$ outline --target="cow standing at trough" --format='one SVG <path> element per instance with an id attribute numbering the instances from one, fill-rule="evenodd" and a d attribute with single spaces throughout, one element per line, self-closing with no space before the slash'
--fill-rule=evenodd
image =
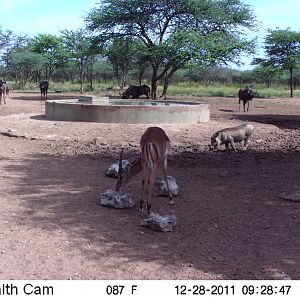
<path id="1" fill-rule="evenodd" d="M 146 85 L 138 86 L 130 85 L 128 89 L 123 93 L 122 98 L 123 99 L 129 99 L 130 97 L 130 95 L 133 99 L 137 99 L 141 96 L 145 94 L 148 100 L 150 97 L 150 87 Z"/>
<path id="2" fill-rule="evenodd" d="M 47 100 L 47 94 L 49 85 L 48 81 L 44 80 L 40 81 L 39 80 L 39 84 L 41 95 L 41 100 Z"/>
<path id="3" fill-rule="evenodd" d="M 243 107 L 245 113 L 246 111 L 245 109 L 246 105 L 247 104 L 248 104 L 247 109 L 248 112 L 249 110 L 249 106 L 250 102 L 253 98 L 254 97 L 254 93 L 251 89 L 247 88 L 241 88 L 238 93 L 239 101 L 239 111 L 240 109 L 240 104 L 241 100 L 243 103 Z"/>
<path id="4" fill-rule="evenodd" d="M 210 150 L 217 149 L 219 145 L 225 144 L 226 150 L 230 149 L 229 148 L 229 144 L 230 144 L 232 148 L 236 153 L 236 150 L 235 143 L 244 141 L 244 145 L 243 150 L 247 150 L 246 149 L 248 145 L 248 141 L 254 130 L 254 126 L 253 126 L 249 124 L 242 124 L 240 125 L 235 127 L 223 129 L 214 133 L 212 137 L 211 136 L 211 141 Z"/>
<path id="5" fill-rule="evenodd" d="M 5 80 L 0 79 L 0 106 L 2 103 L 2 99 L 4 102 L 5 105 L 6 103 L 6 98 L 9 93 L 9 90 Z"/>

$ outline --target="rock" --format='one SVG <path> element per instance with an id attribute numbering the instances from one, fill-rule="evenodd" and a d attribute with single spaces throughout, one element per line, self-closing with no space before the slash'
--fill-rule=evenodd
<path id="1" fill-rule="evenodd" d="M 109 167 L 107 169 L 105 174 L 109 177 L 118 178 L 119 166 L 119 165 L 120 164 L 117 163 L 113 164 Z M 130 166 L 130 164 L 128 160 L 122 160 L 122 170 L 126 172 Z"/>
<path id="2" fill-rule="evenodd" d="M 167 186 L 165 181 L 163 177 L 159 176 L 158 175 L 153 185 L 153 196 L 169 196 Z M 174 177 L 170 176 L 167 176 L 169 186 L 171 194 L 174 196 L 178 195 L 178 186 Z"/>
<path id="3" fill-rule="evenodd" d="M 152 211 L 147 219 L 143 220 L 143 221 L 140 225 L 140 226 L 149 228 L 152 230 L 162 232 L 171 232 L 173 228 L 174 225 L 176 225 L 177 219 L 175 215 L 170 215 L 162 216 L 156 213 L 153 213 Z"/>
<path id="4" fill-rule="evenodd" d="M 100 201 L 102 206 L 104 206 L 114 208 L 119 208 L 117 209 L 124 208 L 132 208 L 135 204 L 129 196 L 125 194 L 123 195 L 119 194 L 121 193 L 114 190 L 107 190 L 107 191 L 101 194 Z"/>
<path id="5" fill-rule="evenodd" d="M 283 193 L 281 196 L 282 199 L 289 201 L 296 202 L 300 202 L 300 192 L 295 192 L 291 194 L 287 194 Z"/>

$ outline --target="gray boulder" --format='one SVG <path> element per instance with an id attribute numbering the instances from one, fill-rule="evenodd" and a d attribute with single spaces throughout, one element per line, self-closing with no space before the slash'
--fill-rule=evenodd
<path id="1" fill-rule="evenodd" d="M 153 186 L 153 193 L 152 191 L 153 196 L 169 196 L 167 186 L 165 181 L 163 177 L 159 176 L 157 176 Z M 178 186 L 174 177 L 170 176 L 167 176 L 168 183 L 169 185 L 170 191 L 174 197 L 175 196 L 178 195 Z"/>
<path id="2" fill-rule="evenodd" d="M 119 165 L 120 164 L 117 163 L 113 164 L 109 167 L 107 169 L 105 173 L 108 177 L 118 178 L 119 166 Z M 127 171 L 130 166 L 130 164 L 128 160 L 122 160 L 122 167 L 123 171 Z"/>
<path id="3" fill-rule="evenodd" d="M 101 205 L 104 206 L 108 207 L 121 209 L 122 208 L 132 208 L 135 204 L 132 200 L 127 194 L 121 195 L 120 192 L 118 192 L 114 190 L 107 190 L 107 191 L 101 194 L 100 201 Z"/>
<path id="4" fill-rule="evenodd" d="M 174 224 L 175 226 L 178 218 L 174 215 L 170 215 L 162 216 L 156 213 L 151 212 L 148 218 L 144 220 L 143 221 L 140 225 L 140 226 L 149 228 L 152 230 L 162 232 L 171 232 L 173 228 Z"/>

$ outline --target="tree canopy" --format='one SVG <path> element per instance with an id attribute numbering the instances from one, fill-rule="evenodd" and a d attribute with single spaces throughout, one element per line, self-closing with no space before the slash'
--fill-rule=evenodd
<path id="1" fill-rule="evenodd" d="M 95 54 L 95 50 L 92 46 L 92 40 L 88 34 L 82 28 L 77 30 L 72 30 L 70 31 L 66 30 L 62 31 L 62 40 L 67 51 L 68 57 L 75 61 L 78 67 L 80 75 L 80 92 L 83 93 L 84 70 L 87 70 L 89 64 L 93 58 Z"/>
<path id="2" fill-rule="evenodd" d="M 249 40 L 243 36 L 244 29 L 253 29 L 256 23 L 254 14 L 250 7 L 239 0 L 207 0 L 203 1 L 193 0 L 109 0 L 100 1 L 99 7 L 92 9 L 86 18 L 87 28 L 98 34 L 98 43 L 108 43 L 117 38 L 126 36 L 141 41 L 143 46 L 142 50 L 152 68 L 151 89 L 152 98 L 157 98 L 157 86 L 159 79 L 164 81 L 163 97 L 166 94 L 169 82 L 177 70 L 190 64 L 199 64 L 205 66 L 231 62 L 237 62 L 239 54 L 244 51 L 253 53 L 254 47 L 254 41 Z"/>
<path id="3" fill-rule="evenodd" d="M 300 32 L 293 31 L 289 28 L 284 30 L 280 29 L 271 30 L 270 28 L 268 34 L 265 39 L 265 46 L 266 58 L 256 58 L 253 63 L 258 64 L 265 67 L 270 66 L 279 70 L 283 71 L 287 70 L 289 72 L 290 80 L 290 94 L 293 98 L 294 75 L 294 71 L 299 67 L 300 63 Z"/>

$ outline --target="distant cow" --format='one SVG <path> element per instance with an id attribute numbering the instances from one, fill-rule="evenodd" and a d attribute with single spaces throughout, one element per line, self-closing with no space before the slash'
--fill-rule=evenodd
<path id="1" fill-rule="evenodd" d="M 139 86 L 130 85 L 128 89 L 123 93 L 122 98 L 125 99 L 131 98 L 130 97 L 131 95 L 133 99 L 137 99 L 138 98 L 142 95 L 146 95 L 147 99 L 149 99 L 150 94 L 150 90 L 149 86 L 145 85 Z"/>
<path id="2" fill-rule="evenodd" d="M 240 109 L 240 102 L 243 101 L 243 107 L 245 113 L 245 110 L 246 112 L 245 107 L 248 102 L 247 111 L 249 111 L 249 106 L 250 102 L 253 98 L 254 97 L 254 93 L 251 89 L 247 88 L 241 89 L 240 89 L 238 93 L 239 101 L 239 111 Z"/>
<path id="3" fill-rule="evenodd" d="M 47 100 L 47 93 L 49 85 L 48 81 L 44 80 L 40 80 L 42 81 L 39 81 L 39 85 L 41 93 L 41 100 Z"/>
<path id="4" fill-rule="evenodd" d="M 0 79 L 0 106 L 2 103 L 2 98 L 4 102 L 4 104 L 6 104 L 6 97 L 8 93 L 9 95 L 9 90 L 5 80 Z"/>

